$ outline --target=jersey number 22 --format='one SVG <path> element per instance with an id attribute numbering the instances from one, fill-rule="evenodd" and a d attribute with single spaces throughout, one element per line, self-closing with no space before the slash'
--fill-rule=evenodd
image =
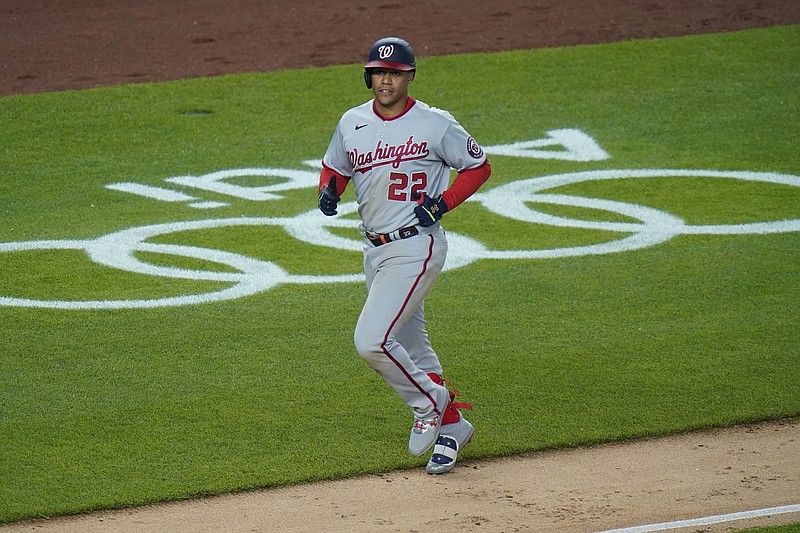
<path id="1" fill-rule="evenodd" d="M 393 172 L 390 175 L 390 184 L 388 190 L 388 199 L 398 201 L 408 201 L 418 196 L 414 193 L 421 193 L 425 188 L 427 184 L 427 176 L 425 172 L 420 172 L 412 173 L 411 176 L 403 173 Z"/>

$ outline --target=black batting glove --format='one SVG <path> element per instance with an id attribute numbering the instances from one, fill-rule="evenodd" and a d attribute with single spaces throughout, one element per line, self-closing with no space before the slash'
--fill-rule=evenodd
<path id="1" fill-rule="evenodd" d="M 448 211 L 448 207 L 441 195 L 436 200 L 423 193 L 416 195 L 417 205 L 414 210 L 415 215 L 422 227 L 427 227 L 431 226 L 441 219 L 444 214 Z"/>
<path id="2" fill-rule="evenodd" d="M 323 214 L 327 216 L 332 216 L 337 214 L 337 206 L 341 198 L 337 195 L 336 186 L 336 177 L 332 175 L 327 186 L 321 188 L 318 198 L 318 207 Z"/>

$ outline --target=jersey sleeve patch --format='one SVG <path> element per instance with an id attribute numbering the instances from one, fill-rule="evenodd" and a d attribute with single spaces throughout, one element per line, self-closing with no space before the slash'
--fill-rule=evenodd
<path id="1" fill-rule="evenodd" d="M 483 157 L 484 153 L 482 147 L 476 142 L 474 138 L 470 136 L 467 141 L 467 150 L 470 156 L 475 159 L 479 159 Z"/>

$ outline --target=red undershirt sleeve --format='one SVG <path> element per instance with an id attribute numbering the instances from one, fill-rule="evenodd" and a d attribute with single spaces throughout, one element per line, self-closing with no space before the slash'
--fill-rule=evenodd
<path id="1" fill-rule="evenodd" d="M 335 177 L 336 183 L 336 194 L 341 197 L 347 186 L 350 179 L 348 176 L 344 176 L 333 170 L 324 166 L 320 174 L 320 178 L 318 192 L 319 193 L 323 187 L 328 185 L 331 177 Z"/>
<path id="2" fill-rule="evenodd" d="M 483 164 L 476 168 L 459 172 L 452 184 L 442 195 L 449 211 L 459 205 L 477 191 L 488 179 L 491 173 L 491 168 L 488 157 Z"/>

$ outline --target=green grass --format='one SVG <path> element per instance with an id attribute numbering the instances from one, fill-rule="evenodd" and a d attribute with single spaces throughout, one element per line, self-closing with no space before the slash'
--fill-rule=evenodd
<path id="1" fill-rule="evenodd" d="M 410 416 L 399 400 L 355 354 L 351 334 L 365 295 L 361 282 L 306 285 L 286 284 L 246 297 L 213 303 L 148 309 L 77 310 L 0 306 L 0 522 L 421 466 L 404 450 Z M 482 260 L 442 275 L 426 306 L 431 337 L 452 380 L 475 407 L 471 417 L 481 435 L 465 452 L 467 457 L 487 457 L 799 415 L 800 232 L 768 235 L 680 235 L 653 247 L 621 253 L 556 259 Z M 282 193 L 282 201 L 251 201 L 169 184 L 166 177 L 252 167 L 306 168 L 302 161 L 321 158 L 341 111 L 367 99 L 358 64 L 319 69 L 230 76 L 0 99 L 0 243 L 55 239 L 90 239 L 137 226 L 212 218 L 291 217 L 315 207 L 314 187 Z M 412 94 L 432 105 L 448 108 L 484 146 L 541 138 L 551 129 L 576 128 L 593 137 L 612 157 L 607 161 L 576 162 L 491 156 L 494 172 L 487 189 L 534 176 L 605 169 L 675 168 L 800 173 L 800 25 L 719 35 L 496 54 L 422 58 Z M 584 181 L 547 192 L 628 202 L 664 210 L 692 224 L 738 224 L 800 218 L 800 189 L 781 185 L 690 177 Z M 122 271 L 90 261 L 80 249 L 0 252 L 0 297 L 77 300 L 162 298 L 220 290 L 230 282 L 160 277 Z M 235 226 L 161 234 L 147 242 L 219 249 L 276 264 L 295 276 L 360 273 L 360 253 L 301 243 L 276 226 Z M 446 216 L 447 231 L 471 237 L 492 250 L 542 249 L 603 243 L 621 238 L 618 232 L 555 227 L 511 221 L 471 201 Z M 182 202 L 168 203 L 105 189 L 106 184 L 125 181 L 172 189 L 230 205 L 199 211 Z M 234 267 L 204 259 L 137 251 L 137 258 L 162 267 L 233 273 Z M 627 217 L 592 209 L 536 204 L 536 208 L 556 215 L 598 221 L 632 222 Z M 230 182 L 250 187 L 270 183 L 267 178 L 238 178 Z"/>
<path id="2" fill-rule="evenodd" d="M 791 524 L 779 526 L 772 526 L 742 530 L 745 533 L 751 533 L 755 532 L 762 533 L 795 533 L 800 532 L 800 523 L 795 524 Z"/>

